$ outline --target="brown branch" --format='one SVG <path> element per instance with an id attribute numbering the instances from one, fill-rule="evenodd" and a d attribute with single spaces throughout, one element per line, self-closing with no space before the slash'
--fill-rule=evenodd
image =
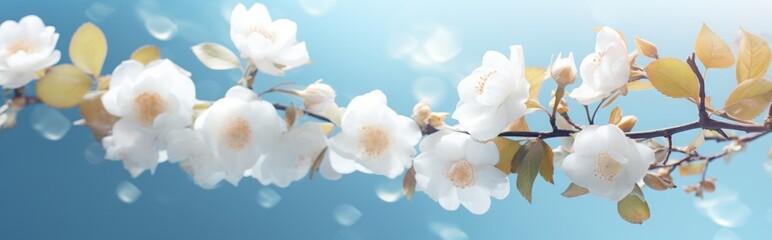
<path id="1" fill-rule="evenodd" d="M 335 124 L 334 122 L 333 122 L 329 119 L 323 116 L 309 112 L 305 110 L 303 110 L 303 114 L 304 113 L 307 115 L 317 119 L 318 120 Z M 273 104 L 273 105 L 275 109 L 283 111 L 287 110 L 288 107 L 287 106 L 276 103 Z"/>

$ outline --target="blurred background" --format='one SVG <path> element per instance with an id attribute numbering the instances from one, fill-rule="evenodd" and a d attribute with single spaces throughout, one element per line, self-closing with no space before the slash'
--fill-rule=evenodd
<path id="1" fill-rule="evenodd" d="M 627 223 L 616 214 L 616 203 L 590 195 L 568 200 L 559 195 L 570 183 L 559 170 L 554 185 L 537 180 L 531 205 L 512 187 L 509 198 L 494 202 L 488 214 L 476 216 L 462 208 L 453 212 L 446 211 L 421 192 L 411 202 L 401 196 L 401 180 L 355 173 L 333 182 L 320 179 L 298 181 L 286 189 L 262 186 L 254 179 L 244 179 L 238 187 L 224 184 L 212 190 L 199 189 L 177 165 L 162 164 L 154 175 L 145 174 L 133 180 L 119 162 L 103 160 L 104 152 L 86 127 L 69 126 L 80 117 L 76 109 L 60 111 L 43 106 L 32 106 L 21 112 L 17 128 L 0 130 L 0 239 L 464 239 L 769 239 L 772 234 L 772 165 L 766 156 L 772 142 L 769 135 L 752 143 L 729 163 L 718 161 L 711 165 L 707 176 L 717 178 L 717 190 L 700 201 L 678 189 L 661 192 L 644 189 L 653 216 L 641 226 Z M 608 25 L 624 32 L 631 47 L 633 36 L 639 36 L 657 44 L 660 56 L 684 59 L 693 51 L 694 41 L 703 21 L 728 42 L 737 54 L 741 27 L 770 41 L 772 1 L 667 1 L 619 1 L 605 0 L 579 1 L 446 1 L 263 0 L 274 19 L 287 18 L 298 23 L 298 39 L 307 43 L 313 64 L 291 71 L 282 78 L 259 75 L 255 88 L 259 90 L 287 80 L 306 85 L 320 78 L 338 90 L 337 104 L 344 106 L 355 96 L 380 88 L 389 98 L 389 105 L 402 115 L 409 115 L 418 99 L 429 98 L 435 111 L 452 112 L 458 100 L 455 84 L 479 65 L 484 51 L 493 50 L 508 54 L 509 45 L 524 44 L 526 65 L 547 67 L 553 54 L 574 52 L 577 62 L 594 50 L 595 34 L 592 27 Z M 106 1 L 71 0 L 67 1 L 1 0 L 0 20 L 17 20 L 28 14 L 36 14 L 60 33 L 58 47 L 63 53 L 62 63 L 69 62 L 67 51 L 72 34 L 83 22 L 92 21 L 104 30 L 110 47 L 104 73 L 108 73 L 138 47 L 149 44 L 158 45 L 164 58 L 169 58 L 192 73 L 199 99 L 216 100 L 239 79 L 239 71 L 213 71 L 202 66 L 189 49 L 200 42 L 216 42 L 235 50 L 229 38 L 229 14 L 238 2 L 249 6 L 256 1 Z M 661 128 L 693 121 L 698 117 L 694 105 L 686 101 L 669 99 L 653 90 L 632 93 L 613 104 L 621 106 L 625 114 L 638 116 L 637 130 Z M 706 88 L 715 105 L 720 106 L 736 84 L 733 69 L 709 71 Z M 531 129 L 549 129 L 544 113 L 527 116 Z M 675 144 L 685 145 L 697 135 L 697 130 L 677 135 Z M 569 100 L 573 118 L 584 125 L 582 107 Z M 547 80 L 539 97 L 544 106 L 555 83 Z M 699 151 L 705 155 L 721 151 L 722 145 L 708 143 Z M 698 182 L 700 177 L 675 177 L 678 187 Z M 599 111 L 599 122 L 605 122 L 612 107 Z M 286 103 L 297 100 L 274 95 L 270 100 Z M 638 63 L 644 65 L 649 60 L 639 57 Z"/>

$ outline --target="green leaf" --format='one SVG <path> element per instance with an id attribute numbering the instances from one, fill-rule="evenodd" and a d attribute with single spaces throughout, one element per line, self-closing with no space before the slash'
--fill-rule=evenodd
<path id="1" fill-rule="evenodd" d="M 738 84 L 748 80 L 764 77 L 768 69 L 772 56 L 767 42 L 761 38 L 757 36 L 742 30 L 742 38 L 738 55 L 738 61 L 736 69 L 736 79 Z"/>
<path id="2" fill-rule="evenodd" d="M 580 186 L 573 183 L 572 182 L 562 194 L 561 194 L 563 197 L 570 198 L 581 196 L 589 193 L 589 189 Z"/>
<path id="3" fill-rule="evenodd" d="M 71 61 L 86 72 L 95 76 L 99 76 L 101 72 L 107 53 L 107 41 L 104 34 L 99 27 L 89 22 L 80 26 L 73 35 L 70 44 L 69 52 Z"/>
<path id="4" fill-rule="evenodd" d="M 647 66 L 645 68 L 647 75 L 653 85 L 658 91 L 667 96 L 675 98 L 688 98 L 699 99 L 698 95 L 699 89 L 699 84 L 696 76 L 689 66 L 684 62 L 678 59 L 672 58 L 663 58 L 652 62 Z"/>
<path id="5" fill-rule="evenodd" d="M 214 43 L 202 43 L 192 47 L 192 51 L 201 62 L 207 67 L 214 70 L 223 70 L 236 69 L 241 67 L 238 57 L 231 51 L 227 48 L 221 45 Z"/>
<path id="6" fill-rule="evenodd" d="M 744 81 L 737 86 L 730 94 L 723 109 L 729 114 L 735 117 L 745 120 L 752 120 L 764 111 L 769 105 L 772 100 L 772 82 L 765 79 L 754 79 L 752 80 Z"/>
<path id="7" fill-rule="evenodd" d="M 41 101 L 46 104 L 53 107 L 62 109 L 76 106 L 83 101 L 83 96 L 92 88 L 93 84 L 87 74 L 79 68 L 73 65 L 64 64 L 55 67 L 42 78 L 38 82 L 36 86 L 36 92 Z"/>
<path id="8" fill-rule="evenodd" d="M 545 161 L 552 161 L 552 152 L 550 147 L 542 140 L 534 140 L 527 143 L 518 150 L 512 162 L 512 171 L 517 173 L 517 181 L 516 185 L 522 196 L 530 203 L 532 200 L 532 190 L 535 179 L 540 169 L 540 165 Z M 552 178 L 551 173 L 547 177 Z"/>
<path id="9" fill-rule="evenodd" d="M 710 29 L 704 22 L 695 43 L 695 52 L 697 56 L 706 68 L 728 68 L 732 66 L 735 60 L 728 44 Z"/>
<path id="10" fill-rule="evenodd" d="M 545 149 L 545 157 L 541 161 L 539 168 L 539 173 L 545 181 L 554 184 L 553 173 L 554 175 L 554 154 L 550 146 L 545 143 L 547 142 L 542 141 L 543 148 Z"/>
<path id="11" fill-rule="evenodd" d="M 617 207 L 619 215 L 625 220 L 631 223 L 637 224 L 641 224 L 650 218 L 650 212 L 649 207 L 646 201 L 640 188 L 636 184 L 633 191 L 624 198 L 618 202 L 618 206 Z"/>
<path id="12" fill-rule="evenodd" d="M 508 174 L 512 172 L 511 168 L 513 159 L 518 150 L 522 147 L 517 141 L 502 137 L 497 137 L 492 140 L 496 145 L 498 149 L 499 153 L 499 160 L 496 166 L 497 168 L 506 174 Z"/>

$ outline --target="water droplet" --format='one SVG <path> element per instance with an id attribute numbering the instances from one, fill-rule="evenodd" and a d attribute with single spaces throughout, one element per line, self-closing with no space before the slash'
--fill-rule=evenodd
<path id="1" fill-rule="evenodd" d="M 218 83 L 214 81 L 206 80 L 201 80 L 196 82 L 196 91 L 197 89 L 196 96 L 197 98 L 203 100 L 216 100 L 222 97 L 225 93 L 223 89 L 223 86 Z"/>
<path id="2" fill-rule="evenodd" d="M 316 16 L 324 15 L 326 13 L 336 4 L 336 0 L 299 0 L 299 3 L 302 9 L 311 15 Z"/>
<path id="3" fill-rule="evenodd" d="M 148 15 L 145 19 L 145 26 L 148 32 L 154 37 L 159 40 L 166 41 L 172 39 L 176 34 L 178 29 L 175 23 L 170 19 L 164 16 L 158 15 Z"/>
<path id="4" fill-rule="evenodd" d="M 393 181 L 390 181 L 379 184 L 376 188 L 376 195 L 383 201 L 389 203 L 393 203 L 399 200 L 403 195 L 401 182 Z"/>
<path id="5" fill-rule="evenodd" d="M 129 182 L 123 181 L 123 182 L 119 183 L 117 187 L 117 196 L 119 200 L 127 204 L 131 204 L 137 201 L 139 197 L 140 197 L 142 193 L 136 186 Z"/>
<path id="6" fill-rule="evenodd" d="M 738 227 L 744 224 L 751 214 L 752 212 L 748 206 L 740 200 L 738 194 L 725 186 L 718 185 L 720 186 L 716 186 L 716 192 L 705 194 L 704 199 L 696 199 L 694 203 L 698 210 L 703 214 L 707 216 L 717 224 L 724 227 Z"/>
<path id="7" fill-rule="evenodd" d="M 391 57 L 398 59 L 407 56 L 414 52 L 418 45 L 418 40 L 414 37 L 410 35 L 406 34 L 396 34 L 391 36 L 388 42 L 388 50 Z"/>
<path id="8" fill-rule="evenodd" d="M 93 164 L 99 164 L 105 161 L 105 157 L 104 159 L 106 153 L 104 149 L 100 143 L 94 142 L 87 147 L 84 152 L 85 159 L 90 163 Z"/>
<path id="9" fill-rule="evenodd" d="M 336 220 L 340 225 L 345 226 L 351 226 L 357 222 L 361 218 L 362 214 L 357 208 L 351 205 L 347 204 L 342 204 L 337 207 L 334 212 L 334 216 Z"/>
<path id="10" fill-rule="evenodd" d="M 277 192 L 270 188 L 263 188 L 258 191 L 257 198 L 258 202 L 260 206 L 267 209 L 275 207 L 280 201 L 281 197 Z"/>
<path id="11" fill-rule="evenodd" d="M 88 19 L 96 23 L 100 23 L 101 22 L 108 16 L 112 14 L 115 10 L 115 8 L 111 6 L 101 2 L 94 2 L 85 12 L 85 14 Z"/>
<path id="12" fill-rule="evenodd" d="M 446 91 L 446 84 L 438 78 L 430 77 L 422 77 L 413 82 L 412 89 L 416 100 L 428 99 L 431 106 L 432 105 L 437 105 L 443 101 Z"/>
<path id="13" fill-rule="evenodd" d="M 458 34 L 457 34 L 449 28 L 440 26 L 435 29 L 433 34 L 427 39 L 423 46 L 429 58 L 436 62 L 445 62 L 451 60 L 461 52 L 461 41 Z"/>
<path id="14" fill-rule="evenodd" d="M 66 118 L 62 113 L 55 109 L 44 105 L 38 105 L 32 110 L 30 118 L 31 126 L 45 138 L 52 141 L 56 141 L 62 139 L 67 134 L 71 127 L 71 121 Z"/>
<path id="15" fill-rule="evenodd" d="M 446 240 L 465 240 L 469 239 L 468 235 L 464 231 L 453 225 L 445 223 L 437 222 L 433 222 L 429 224 L 429 229 L 434 233 L 441 239 Z"/>
<path id="16" fill-rule="evenodd" d="M 731 229 L 725 228 L 720 228 L 715 234 L 713 238 L 713 240 L 740 240 L 741 238 L 737 235 Z"/>

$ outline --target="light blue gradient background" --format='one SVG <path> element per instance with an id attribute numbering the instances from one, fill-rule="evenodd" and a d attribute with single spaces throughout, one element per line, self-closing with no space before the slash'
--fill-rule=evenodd
<path id="1" fill-rule="evenodd" d="M 43 139 L 29 126 L 29 110 L 20 114 L 18 128 L 0 131 L 0 239 L 438 239 L 428 226 L 434 221 L 454 225 L 473 239 L 711 239 L 721 227 L 695 209 L 692 197 L 679 189 L 662 192 L 644 190 L 652 211 L 652 218 L 642 225 L 630 225 L 617 216 L 615 203 L 591 195 L 569 200 L 559 195 L 570 182 L 558 170 L 554 186 L 537 179 L 532 205 L 526 202 L 513 186 L 509 198 L 494 202 L 488 214 L 476 216 L 463 209 L 453 212 L 446 211 L 421 192 L 412 200 L 386 204 L 375 196 L 375 187 L 389 180 L 383 177 L 354 173 L 334 182 L 320 179 L 298 181 L 285 189 L 274 188 L 283 198 L 275 208 L 263 209 L 255 198 L 261 186 L 256 180 L 244 179 L 238 188 L 226 185 L 213 190 L 199 189 L 177 165 L 162 164 L 154 175 L 145 174 L 133 180 L 119 162 L 88 163 L 83 156 L 84 149 L 95 141 L 88 129 L 75 126 L 64 139 L 54 142 Z M 609 25 L 624 31 L 631 46 L 633 36 L 640 36 L 657 44 L 660 56 L 684 58 L 691 53 L 697 32 L 703 21 L 732 45 L 740 26 L 770 40 L 772 25 L 770 1 L 516 1 L 366 1 L 340 0 L 323 16 L 311 16 L 302 9 L 297 1 L 264 1 L 275 18 L 288 18 L 298 22 L 298 38 L 306 42 L 314 63 L 290 72 L 282 79 L 260 75 L 256 88 L 262 89 L 286 79 L 307 85 L 320 77 L 337 89 L 339 105 L 345 105 L 355 96 L 377 88 L 386 92 L 391 107 L 407 116 L 417 100 L 412 93 L 413 82 L 422 77 L 440 78 L 446 91 L 444 100 L 434 106 L 435 110 L 452 112 L 457 100 L 454 84 L 478 65 L 485 50 L 507 51 L 511 44 L 524 44 L 527 66 L 548 66 L 551 55 L 574 51 L 577 63 L 594 48 L 594 26 Z M 210 71 L 201 65 L 189 50 L 192 45 L 206 41 L 218 42 L 233 49 L 222 9 L 234 7 L 235 1 L 191 1 L 173 0 L 147 4 L 130 1 L 104 1 L 116 10 L 99 24 L 109 40 L 109 52 L 104 71 L 109 72 L 139 46 L 153 44 L 160 47 L 163 54 L 191 72 L 195 81 L 216 81 L 220 86 L 198 87 L 199 96 L 212 101 L 236 81 L 237 72 Z M 745 224 L 732 230 L 743 239 L 770 239 L 772 227 L 765 215 L 772 206 L 772 178 L 762 169 L 771 141 L 769 135 L 749 145 L 748 150 L 737 155 L 731 164 L 717 162 L 710 167 L 709 176 L 717 178 L 721 187 L 732 188 L 753 211 Z M 415 68 L 406 60 L 389 57 L 389 41 L 395 34 L 414 33 L 419 25 L 443 25 L 459 34 L 463 50 L 453 59 L 437 68 Z M 67 46 L 74 30 L 87 19 L 84 13 L 92 1 L 1 1 L 0 20 L 15 19 L 35 13 L 60 33 L 59 49 L 63 52 L 62 62 L 68 62 Z M 695 107 L 686 101 L 669 99 L 652 90 L 632 93 L 614 103 L 623 106 L 624 113 L 639 116 L 638 130 L 660 128 L 692 121 L 696 116 Z M 135 9 L 140 5 L 176 21 L 180 31 L 171 41 L 160 41 L 149 35 Z M 709 71 L 707 91 L 719 107 L 735 84 L 733 69 Z M 333 210 L 341 203 L 352 204 L 364 214 L 352 227 L 340 227 L 333 218 Z M 126 204 L 116 199 L 116 186 L 123 181 L 130 181 L 143 192 L 135 204 Z M 528 117 L 532 129 L 547 129 L 545 114 L 537 113 Z M 697 134 L 694 130 L 677 136 L 678 144 L 685 144 Z M 583 124 L 581 107 L 572 102 L 572 116 Z M 698 177 L 676 178 L 678 186 L 698 182 Z M 707 144 L 701 153 L 709 154 L 720 151 L 720 145 Z M 554 83 L 546 82 L 541 97 L 544 104 Z M 78 119 L 77 109 L 63 111 L 70 120 Z M 611 108 L 599 111 L 599 122 L 605 122 Z M 286 97 L 270 98 L 287 103 Z M 648 61 L 639 56 L 639 64 Z M 254 1 L 242 1 L 249 6 Z"/>

